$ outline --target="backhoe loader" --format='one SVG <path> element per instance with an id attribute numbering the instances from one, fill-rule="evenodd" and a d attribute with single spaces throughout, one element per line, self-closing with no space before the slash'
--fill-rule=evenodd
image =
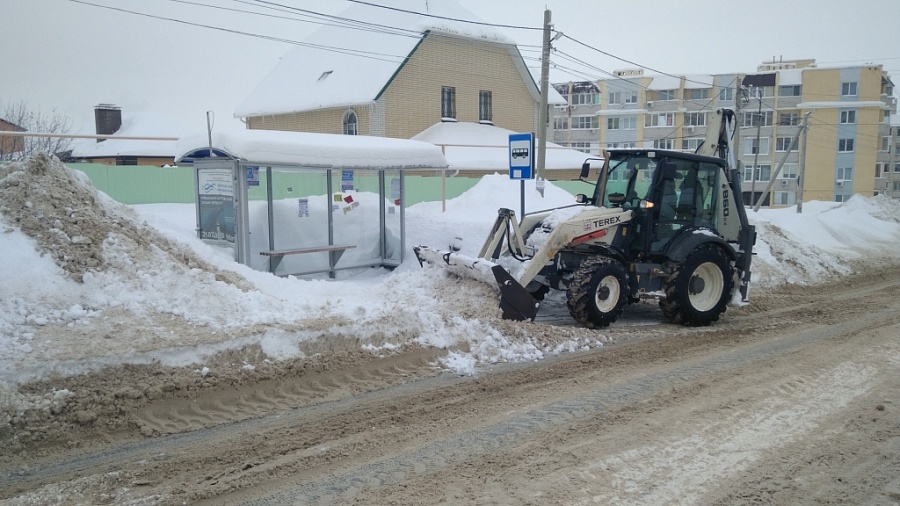
<path id="1" fill-rule="evenodd" d="M 719 320 L 738 288 L 743 301 L 747 300 L 751 276 L 750 267 L 756 237 L 755 228 L 749 224 L 742 199 L 741 182 L 731 147 L 735 114 L 726 108 L 711 112 L 707 137 L 695 153 L 655 149 L 617 149 L 605 151 L 592 195 L 576 194 L 575 205 L 527 214 L 519 223 L 513 210 L 501 209 L 477 257 L 465 256 L 452 248 L 443 252 L 423 245 L 413 248 L 419 262 L 442 266 L 453 273 L 498 285 L 503 319 L 534 320 L 544 296 L 551 289 L 565 291 L 568 312 L 587 328 L 606 327 L 617 320 L 627 304 L 647 299 L 657 300 L 666 318 L 674 323 L 702 327 Z M 580 179 L 586 181 L 592 167 L 585 161 Z"/>

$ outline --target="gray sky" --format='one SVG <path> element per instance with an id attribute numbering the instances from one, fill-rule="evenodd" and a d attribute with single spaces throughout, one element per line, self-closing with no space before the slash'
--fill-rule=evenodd
<path id="1" fill-rule="evenodd" d="M 241 126 L 232 116 L 234 108 L 247 96 L 293 44 L 186 24 L 194 23 L 300 42 L 318 27 L 292 13 L 264 8 L 276 4 L 336 15 L 350 4 L 345 0 L 272 0 L 268 4 L 253 0 L 82 0 L 89 3 L 178 20 L 169 21 L 63 0 L 0 0 L 0 19 L 7 44 L 0 53 L 0 102 L 24 101 L 33 109 L 49 114 L 53 109 L 73 119 L 73 133 L 93 133 L 93 105 L 109 102 L 128 110 L 154 110 L 184 124 L 194 132 L 206 130 L 206 110 L 214 111 L 218 125 Z M 551 9 L 554 28 L 579 42 L 654 70 L 674 74 L 705 74 L 754 71 L 759 63 L 776 59 L 814 58 L 822 66 L 880 63 L 893 74 L 895 83 L 900 85 L 900 9 L 895 0 L 757 0 L 753 2 L 723 2 L 719 0 L 631 0 L 614 2 L 595 0 L 456 0 L 484 22 L 540 28 L 545 7 Z M 603 72 L 635 66 L 563 38 L 553 43 L 559 52 L 550 59 L 561 66 L 551 72 L 551 82 L 603 78 Z M 541 31 L 497 28 L 517 41 L 530 66 L 539 67 L 538 60 Z M 347 47 L 364 47 L 358 31 L 348 32 Z M 265 17 L 226 9 L 261 12 Z M 393 0 L 369 0 L 383 5 Z"/>

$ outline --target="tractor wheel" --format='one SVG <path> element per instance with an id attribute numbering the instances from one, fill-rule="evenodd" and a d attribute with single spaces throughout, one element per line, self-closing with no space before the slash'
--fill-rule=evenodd
<path id="1" fill-rule="evenodd" d="M 665 315 L 671 322 L 692 326 L 706 326 L 716 321 L 725 310 L 733 291 L 734 283 L 733 267 L 730 260 L 720 248 L 712 245 L 704 245 L 692 252 L 681 264 L 677 266 L 664 283 L 665 298 L 659 304 Z"/>
<path id="2" fill-rule="evenodd" d="M 569 284 L 567 294 L 567 306 L 571 315 L 579 322 L 588 328 L 606 327 L 616 320 L 622 312 L 630 292 L 627 274 L 623 265 L 618 261 L 605 257 L 591 257 L 584 260 L 574 272 Z"/>

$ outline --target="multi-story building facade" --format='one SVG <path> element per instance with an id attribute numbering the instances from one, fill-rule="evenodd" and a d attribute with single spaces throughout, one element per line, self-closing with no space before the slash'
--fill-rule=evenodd
<path id="1" fill-rule="evenodd" d="M 884 172 L 894 175 L 896 148 L 890 119 L 896 108 L 892 81 L 879 65 L 826 68 L 817 67 L 814 60 L 762 63 L 755 74 L 726 74 L 693 76 L 649 75 L 638 69 L 617 71 L 615 77 L 594 82 L 600 94 L 597 121 L 559 122 L 559 109 L 550 127 L 565 126 L 566 130 L 553 128 L 553 141 L 565 145 L 570 137 L 583 143 L 584 125 L 596 126 L 596 143 L 599 148 L 636 147 L 695 151 L 705 137 L 709 114 L 719 108 L 738 109 L 738 158 L 743 166 L 743 186 L 745 202 L 773 206 L 794 205 L 798 199 L 844 201 L 854 194 L 873 195 L 894 189 Z M 800 127 L 808 116 L 804 148 L 801 144 Z M 557 84 L 557 89 L 565 98 L 569 87 Z"/>
<path id="2" fill-rule="evenodd" d="M 880 158 L 876 165 L 876 191 L 880 194 L 886 195 L 896 199 L 900 199 L 900 119 L 895 117 L 889 131 L 888 135 L 882 138 L 879 154 Z"/>

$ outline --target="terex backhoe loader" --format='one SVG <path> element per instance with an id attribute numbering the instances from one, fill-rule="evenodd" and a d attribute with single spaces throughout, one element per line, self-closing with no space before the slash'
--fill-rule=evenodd
<path id="1" fill-rule="evenodd" d="M 655 149 L 620 149 L 607 151 L 592 196 L 576 195 L 576 205 L 528 214 L 518 223 L 514 211 L 502 208 L 477 258 L 465 256 L 456 251 L 439 251 L 423 246 L 413 248 L 419 261 L 440 265 L 459 275 L 473 277 L 499 286 L 503 319 L 533 320 L 543 297 L 550 288 L 567 291 L 567 309 L 576 320 L 589 328 L 606 327 L 620 316 L 626 304 L 648 298 L 658 300 L 663 313 L 671 322 L 702 327 L 718 320 L 739 285 L 742 299 L 747 300 L 752 252 L 756 237 L 755 228 L 748 223 L 740 187 L 741 181 L 731 149 L 734 114 L 732 110 L 722 109 L 710 114 L 707 138 L 695 154 Z M 589 162 L 582 167 L 581 181 L 589 175 Z"/>

